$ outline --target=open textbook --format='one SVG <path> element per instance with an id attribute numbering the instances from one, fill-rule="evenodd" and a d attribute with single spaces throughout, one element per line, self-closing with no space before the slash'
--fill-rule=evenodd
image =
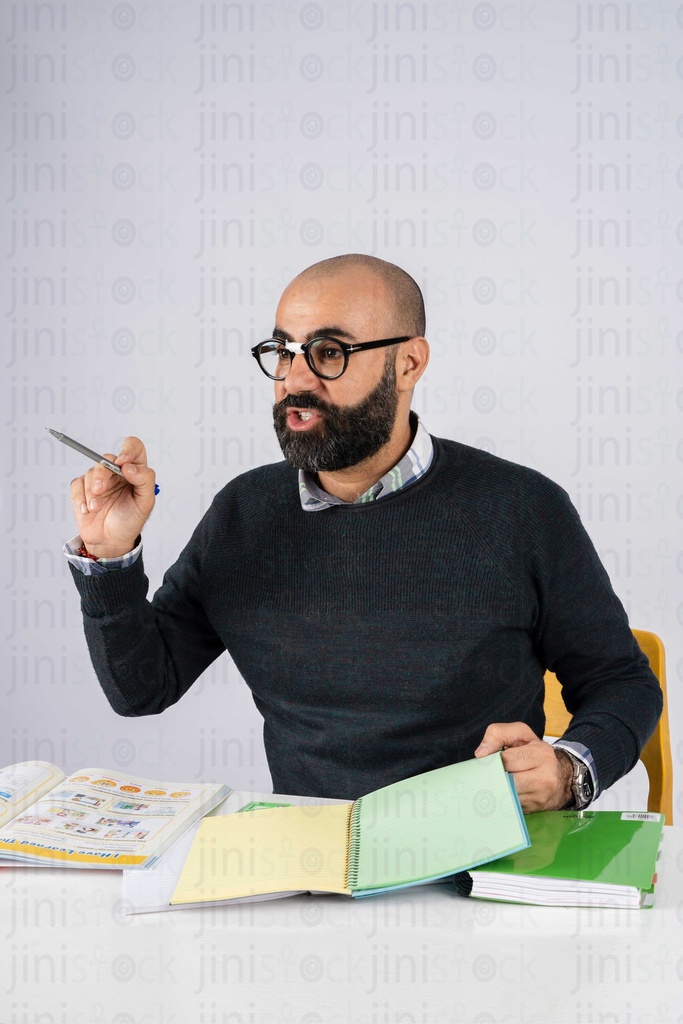
<path id="1" fill-rule="evenodd" d="M 34 866 L 116 868 L 149 868 L 182 834 L 230 793 L 228 786 L 157 782 L 99 768 L 85 768 L 68 777 L 57 767 L 46 762 L 25 762 L 0 769 L 0 862 Z"/>
<path id="2" fill-rule="evenodd" d="M 206 818 L 200 823 L 171 900 L 172 905 L 204 905 L 302 892 L 333 893 L 361 897 L 436 880 L 527 847 L 529 840 L 512 777 L 505 773 L 500 753 L 436 769 L 379 789 L 351 803 L 265 808 Z"/>
<path id="3" fill-rule="evenodd" d="M 649 812 L 587 811 L 549 811 L 528 815 L 527 823 L 531 844 L 529 848 L 458 876 L 454 879 L 457 891 L 463 895 L 500 901 L 552 906 L 599 906 L 627 908 L 649 907 L 653 904 L 657 862 L 665 815 Z"/>

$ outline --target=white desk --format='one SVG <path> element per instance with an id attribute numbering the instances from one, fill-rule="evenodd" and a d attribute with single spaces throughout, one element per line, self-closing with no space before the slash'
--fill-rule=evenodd
<path id="1" fill-rule="evenodd" d="M 656 907 L 649 911 L 566 910 L 518 907 L 462 899 L 440 884 L 354 902 L 341 897 L 298 897 L 248 905 L 124 917 L 119 873 L 38 869 L 0 869 L 0 1023 L 5 1024 L 297 1024 L 364 1022 L 371 1024 L 463 1022 L 517 1022 L 547 1024 L 672 1024 L 683 1019 L 683 829 L 666 829 Z"/>

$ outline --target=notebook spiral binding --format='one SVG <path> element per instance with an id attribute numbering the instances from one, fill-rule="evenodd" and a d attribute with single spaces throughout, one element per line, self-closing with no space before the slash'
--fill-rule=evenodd
<path id="1" fill-rule="evenodd" d="M 346 887 L 353 890 L 358 885 L 358 865 L 360 850 L 360 810 L 362 799 L 361 797 L 354 802 L 351 813 L 349 817 L 348 836 L 348 862 L 346 882 Z"/>

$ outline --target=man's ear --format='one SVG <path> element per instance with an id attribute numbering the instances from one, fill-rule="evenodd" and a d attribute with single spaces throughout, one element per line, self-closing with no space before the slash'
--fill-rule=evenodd
<path id="1" fill-rule="evenodd" d="M 408 391 L 413 389 L 428 365 L 430 353 L 429 342 L 423 337 L 416 337 L 399 344 L 396 368 L 397 385 L 398 391 Z"/>

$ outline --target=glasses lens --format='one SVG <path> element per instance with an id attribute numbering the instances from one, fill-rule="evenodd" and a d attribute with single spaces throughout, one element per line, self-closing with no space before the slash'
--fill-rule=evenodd
<path id="1" fill-rule="evenodd" d="M 308 351 L 315 370 L 322 376 L 329 379 L 337 377 L 343 373 L 345 365 L 344 351 L 340 344 L 333 339 L 322 338 L 313 340 Z"/>
<path id="2" fill-rule="evenodd" d="M 262 368 L 269 377 L 276 379 L 284 379 L 291 365 L 291 355 L 281 342 L 274 339 L 262 342 L 259 348 L 259 361 Z"/>

